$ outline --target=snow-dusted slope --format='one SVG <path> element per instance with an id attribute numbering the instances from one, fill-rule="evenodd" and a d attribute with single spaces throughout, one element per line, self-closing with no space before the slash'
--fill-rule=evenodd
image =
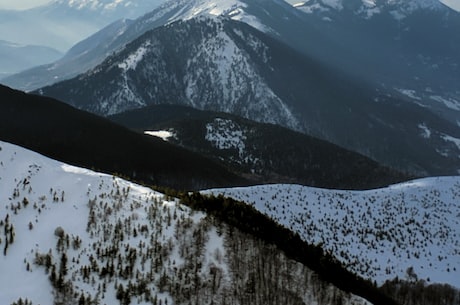
<path id="1" fill-rule="evenodd" d="M 396 278 L 415 280 L 407 277 L 407 271 L 411 266 L 419 279 L 432 283 L 448 283 L 460 289 L 460 177 L 443 177 L 417 180 L 380 189 L 365 191 L 343 191 L 312 188 L 295 185 L 267 185 L 244 188 L 222 189 L 210 190 L 205 193 L 220 194 L 244 201 L 292 230 L 297 232 L 309 243 L 320 244 L 346 265 L 348 269 L 382 284 L 385 280 Z"/>
<path id="2" fill-rule="evenodd" d="M 201 212 L 195 212 L 164 195 L 115 177 L 67 165 L 4 142 L 0 142 L 0 244 L 2 252 L 0 256 L 0 304 L 22 304 L 27 300 L 27 304 L 118 304 L 215 304 L 223 300 L 237 304 L 254 304 L 256 298 L 278 300 L 280 304 L 331 304 L 364 305 L 369 303 L 358 297 L 340 291 L 321 281 L 306 267 L 289 259 L 275 248 L 232 229 Z M 254 276 L 256 268 L 262 264 L 268 268 L 258 273 L 265 283 L 260 286 Z M 276 270 L 277 276 L 273 276 L 270 270 Z M 250 293 L 246 287 L 253 287 Z"/>
<path id="3" fill-rule="evenodd" d="M 400 20 L 417 11 L 423 9 L 438 11 L 447 9 L 447 7 L 438 0 L 385 0 L 381 1 L 377 0 L 363 0 L 359 1 L 341 0 L 309 0 L 311 1 L 300 2 L 293 5 L 306 13 L 309 13 L 335 11 L 341 11 L 345 9 L 351 10 L 358 15 L 367 18 L 381 14 L 383 12 L 389 12 L 395 19 Z"/>
<path id="4" fill-rule="evenodd" d="M 222 17 L 198 17 L 191 20 L 174 23 L 148 32 L 131 43 L 97 67 L 74 79 L 41 89 L 40 93 L 44 95 L 58 93 L 60 99 L 78 108 L 106 116 L 152 104 L 184 104 L 195 108 L 234 113 L 255 120 L 283 125 L 299 130 L 299 122 L 290 108 L 276 93 L 264 74 L 264 69 L 275 70 L 271 66 L 277 64 L 269 56 L 270 46 L 259 37 L 259 33 L 244 24 L 234 22 Z M 75 83 L 70 93 L 65 90 L 67 96 L 63 96 L 60 88 Z"/>

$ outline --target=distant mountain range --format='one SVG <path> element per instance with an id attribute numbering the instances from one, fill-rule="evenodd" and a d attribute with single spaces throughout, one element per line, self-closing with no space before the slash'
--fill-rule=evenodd
<path id="1" fill-rule="evenodd" d="M 260 6 L 257 1 L 247 0 L 248 5 L 236 3 L 239 10 L 253 12 L 252 19 L 241 12 L 214 17 L 210 12 L 223 11 L 211 6 L 202 17 L 187 19 L 195 4 L 201 9 L 202 2 L 186 2 L 180 11 L 176 6 L 167 16 L 183 16 L 185 20 L 176 21 L 147 32 L 124 47 L 95 68 L 73 79 L 40 89 L 37 93 L 55 97 L 76 107 L 102 115 L 108 115 L 152 104 L 183 104 L 200 109 L 227 112 L 257 121 L 277 124 L 310 134 L 363 154 L 389 166 L 418 175 L 456 175 L 460 166 L 460 146 L 460 126 L 432 107 L 410 98 L 412 91 L 401 87 L 397 90 L 377 82 L 375 70 L 345 69 L 351 63 L 359 64 L 357 58 L 344 65 L 346 57 L 337 56 L 341 50 L 334 47 L 338 42 L 333 39 L 315 41 L 310 53 L 299 51 L 302 46 L 293 42 L 286 44 L 295 38 L 281 36 L 284 41 L 277 39 L 275 33 L 288 32 L 286 19 L 281 23 L 261 23 L 262 17 L 280 14 L 279 2 L 267 2 Z M 282 8 L 295 18 L 291 26 L 294 32 L 300 30 L 297 22 L 312 22 L 309 16 L 284 3 Z M 162 22 L 165 12 L 163 6 L 130 25 L 129 29 L 135 28 L 145 20 Z M 248 19 L 252 25 L 266 24 L 266 31 L 262 32 L 244 23 L 234 20 L 236 15 L 243 20 Z M 320 47 L 327 51 L 319 58 Z M 325 60 L 334 54 L 338 60 Z M 377 63 L 377 56 L 373 61 L 368 68 Z M 301 39 L 305 45 L 311 39 Z M 326 22 L 317 16 L 317 22 Z M 313 30 L 303 23 L 304 29 Z"/>
<path id="2" fill-rule="evenodd" d="M 385 93 L 410 102 L 420 104 L 456 124 L 460 115 L 460 92 L 458 88 L 459 79 L 460 39 L 456 32 L 460 25 L 460 13 L 449 8 L 437 0 L 391 1 L 313 0 L 295 5 L 299 10 L 306 13 L 308 18 L 338 47 L 324 59 L 329 62 L 335 61 L 337 66 L 342 66 L 346 71 L 358 74 L 364 79 L 372 81 L 377 91 Z"/>
<path id="3" fill-rule="evenodd" d="M 22 45 L 6 41 L 0 40 L 0 79 L 33 67 L 39 65 L 47 64 L 55 61 L 60 58 L 63 54 L 56 50 L 48 47 L 35 45 Z"/>
<path id="4" fill-rule="evenodd" d="M 136 18 L 146 13 L 159 5 L 161 1 L 153 0 L 149 1 L 145 0 L 134 1 L 118 0 L 52 0 L 48 4 L 25 10 L 18 11 L 12 10 L 0 10 L 0 39 L 11 41 L 17 43 L 24 44 L 45 45 L 59 50 L 62 52 L 66 51 L 77 42 L 93 34 L 107 25 L 117 20 L 124 18 Z"/>

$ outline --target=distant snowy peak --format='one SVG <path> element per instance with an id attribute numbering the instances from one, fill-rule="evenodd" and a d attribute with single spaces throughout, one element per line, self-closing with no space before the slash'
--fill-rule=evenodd
<path id="1" fill-rule="evenodd" d="M 416 11 L 423 9 L 434 10 L 443 10 L 447 7 L 438 0 L 363 0 L 359 1 L 345 0 L 309 0 L 307 1 L 294 4 L 295 7 L 307 13 L 318 13 L 334 11 L 351 10 L 356 14 L 365 18 L 370 18 L 375 15 L 385 12 L 389 12 L 395 19 L 402 19 Z"/>
<path id="2" fill-rule="evenodd" d="M 238 0 L 216 0 L 212 1 L 206 0 L 170 0 L 165 2 L 156 10 L 152 14 L 151 19 L 158 19 L 173 12 L 173 15 L 167 20 L 171 23 L 180 20 L 187 20 L 201 16 L 211 17 L 212 16 L 225 16 L 234 20 L 244 22 L 261 31 L 266 32 L 270 30 L 267 26 L 262 23 L 256 16 L 247 12 L 248 4 L 245 2 Z"/>
<path id="3" fill-rule="evenodd" d="M 103 16 L 103 19 L 110 18 L 110 22 L 122 18 L 137 18 L 149 12 L 157 7 L 166 0 L 138 0 L 134 1 L 128 0 L 56 0 L 47 5 L 40 7 L 48 11 L 58 10 L 57 12 L 63 11 L 66 12 L 76 12 L 83 15 L 88 14 L 97 14 Z"/>
<path id="4" fill-rule="evenodd" d="M 127 0 L 58 0 L 53 3 L 60 5 L 67 5 L 70 7 L 78 9 L 89 9 L 93 10 L 108 9 L 113 9 L 123 7 L 138 7 L 139 0 L 135 2 Z"/>

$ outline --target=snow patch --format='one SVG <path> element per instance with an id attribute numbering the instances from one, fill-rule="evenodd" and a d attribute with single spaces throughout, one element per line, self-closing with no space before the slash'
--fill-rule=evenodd
<path id="1" fill-rule="evenodd" d="M 180 20 L 188 20 L 202 15 L 205 16 L 212 16 L 216 17 L 221 16 L 225 16 L 237 21 L 241 21 L 263 32 L 271 31 L 272 30 L 262 23 L 254 16 L 246 12 L 247 4 L 241 1 L 235 0 L 230 1 L 226 0 L 215 0 L 211 1 L 203 0 L 194 0 L 192 4 L 187 0 L 180 0 L 175 3 L 180 10 L 172 17 L 168 21 L 171 23 Z M 170 7 L 165 7 L 164 10 L 170 10 Z M 189 9 L 191 4 L 193 8 L 192 10 Z M 172 2 L 166 2 L 169 4 Z"/>
<path id="2" fill-rule="evenodd" d="M 448 108 L 453 110 L 460 111 L 460 102 L 454 99 L 450 98 L 446 98 L 439 96 L 430 96 L 431 99 L 441 103 Z"/>
<path id="3" fill-rule="evenodd" d="M 455 144 L 460 151 L 460 139 L 458 138 L 453 137 L 449 135 L 443 134 L 445 135 L 441 135 L 441 137 L 443 140 L 447 142 L 451 142 Z M 460 155 L 459 156 L 460 158 Z"/>
<path id="4" fill-rule="evenodd" d="M 336 10 L 342 10 L 343 8 L 342 0 L 322 0 L 322 1 L 325 5 L 330 7 Z"/>
<path id="5" fill-rule="evenodd" d="M 131 54 L 122 62 L 118 64 L 118 67 L 125 71 L 125 72 L 129 70 L 135 70 L 137 66 L 137 64 L 141 61 L 151 45 L 151 41 L 147 41 L 141 45 L 135 52 Z"/>
<path id="6" fill-rule="evenodd" d="M 175 136 L 175 135 L 172 131 L 168 130 L 161 130 L 157 131 L 144 131 L 144 134 L 156 137 L 158 137 L 164 140 L 164 141 L 168 141 L 169 139 L 170 138 Z"/>
<path id="7" fill-rule="evenodd" d="M 245 150 L 245 140 L 247 139 L 241 127 L 231 120 L 227 119 L 216 118 L 213 122 L 206 124 L 206 132 L 205 139 L 210 142 L 215 147 L 222 150 L 227 149 L 237 149 L 241 158 L 244 154 Z"/>
<path id="8" fill-rule="evenodd" d="M 422 133 L 421 134 L 422 137 L 428 139 L 431 137 L 431 130 L 427 127 L 425 123 L 418 125 L 419 129 L 421 129 Z"/>
<path id="9" fill-rule="evenodd" d="M 422 99 L 416 95 L 416 91 L 411 89 L 395 88 L 395 90 L 404 95 L 414 100 L 420 101 Z"/>
<path id="10" fill-rule="evenodd" d="M 76 168 L 50 159 L 22 148 L 0 141 L 0 209 L 2 248 L 0 259 L 0 270 L 4 276 L 0 276 L 0 304 L 11 304 L 26 299 L 34 304 L 77 304 L 80 297 L 90 298 L 94 304 L 119 304 L 119 292 L 133 304 L 173 304 L 178 301 L 168 292 L 175 287 L 166 288 L 171 282 L 184 287 L 201 289 L 206 284 L 211 292 L 212 279 L 219 282 L 220 290 L 224 292 L 231 291 L 235 282 L 242 287 L 249 273 L 248 264 L 242 264 L 245 274 L 235 273 L 230 259 L 231 255 L 241 255 L 241 250 L 233 254 L 228 246 L 229 232 L 237 232 L 223 223 L 217 224 L 205 214 L 179 204 L 178 200 L 113 176 Z M 284 257 L 280 273 L 289 275 L 288 280 L 298 281 L 304 289 L 301 296 L 311 304 L 317 304 L 315 285 L 305 285 L 303 279 L 314 274 L 301 265 Z M 70 292 L 64 301 L 60 300 L 51 282 L 53 275 L 59 275 Z M 344 304 L 370 304 L 361 298 L 344 293 Z M 198 286 L 192 286 L 194 281 L 199 282 Z M 204 294 L 194 298 L 204 298 Z M 67 262 L 63 269 L 63 261 Z"/>

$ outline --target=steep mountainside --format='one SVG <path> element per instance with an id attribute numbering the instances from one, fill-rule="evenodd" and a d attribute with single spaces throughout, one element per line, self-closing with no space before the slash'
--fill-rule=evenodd
<path id="1" fill-rule="evenodd" d="M 337 46 L 330 54 L 326 54 L 323 59 L 330 62 L 334 61 L 348 71 L 352 71 L 364 79 L 372 80 L 377 90 L 423 106 L 457 124 L 460 116 L 460 92 L 458 88 L 459 81 L 460 39 L 456 31 L 460 26 L 460 13 L 449 8 L 437 0 L 412 1 L 364 0 L 312 0 L 294 6 L 306 14 L 306 18 L 321 29 L 321 33 Z"/>
<path id="2" fill-rule="evenodd" d="M 381 92 L 377 96 L 374 88 L 370 85 L 301 54 L 261 32 L 245 24 L 222 17 L 208 18 L 201 17 L 185 21 L 179 21 L 146 33 L 106 60 L 96 68 L 71 80 L 38 90 L 40 94 L 56 97 L 79 108 L 103 115 L 108 115 L 152 104 L 180 104 L 208 110 L 227 112 L 258 121 L 277 124 L 310 134 L 363 154 L 387 165 L 421 175 L 437 175 L 456 174 L 460 166 L 459 153 L 460 127 L 441 118 L 428 109 Z"/>
<path id="3" fill-rule="evenodd" d="M 132 22 L 128 27 L 115 23 L 81 42 L 78 47 L 85 46 L 85 51 L 77 58 L 71 56 L 52 65 L 47 65 L 23 72 L 3 80 L 4 84 L 18 89 L 30 91 L 82 73 L 95 66 L 108 56 L 147 31 L 177 21 L 200 17 L 224 15 L 232 19 L 244 22 L 256 28 L 267 32 L 278 38 L 286 39 L 292 43 L 299 41 L 298 37 L 305 36 L 304 30 L 309 27 L 295 8 L 283 1 L 233 0 L 221 0 L 212 2 L 201 0 L 168 0 L 157 8 Z M 73 61 L 77 61 L 81 66 L 75 65 Z M 119 33 L 113 36 L 114 31 Z"/>
<path id="4" fill-rule="evenodd" d="M 226 163 L 232 168 L 237 168 L 245 175 L 263 183 L 295 183 L 326 188 L 353 189 L 374 188 L 409 179 L 408 177 L 384 167 L 360 155 L 321 140 L 271 124 L 262 124 L 231 115 L 222 113 L 200 111 L 189 107 L 170 105 L 157 105 L 126 112 L 109 117 L 114 122 L 147 134 L 165 136 L 167 141 L 197 152 Z"/>
<path id="5" fill-rule="evenodd" d="M 213 161 L 155 138 L 139 134 L 99 117 L 73 108 L 65 104 L 49 98 L 30 95 L 4 87 L 0 86 L 0 139 L 14 143 L 34 150 L 53 158 L 73 164 L 89 168 L 93 168 L 110 173 L 117 173 L 145 183 L 180 189 L 199 189 L 204 187 L 248 184 L 247 180 L 235 175 Z"/>
<path id="6" fill-rule="evenodd" d="M 8 143 L 0 142 L 0 191 L 1 247 L 0 266 L 2 273 L 12 275 L 0 277 L 2 289 L 0 300 L 2 304 L 165 304 L 267 304 L 370 305 L 364 299 L 340 290 L 320 279 L 318 275 L 303 265 L 289 258 L 276 247 L 224 223 L 212 216 L 191 209 L 164 195 L 118 178 L 57 162 Z"/>
<path id="7" fill-rule="evenodd" d="M 242 188 L 211 190 L 205 193 L 219 194 L 240 200 L 252 205 L 258 210 L 298 233 L 307 243 L 318 244 L 338 258 L 348 269 L 362 276 L 376 281 L 380 285 L 397 277 L 412 282 L 421 280 L 425 283 L 446 283 L 460 289 L 460 244 L 459 240 L 460 232 L 460 177 L 428 178 L 395 185 L 385 188 L 360 192 L 317 189 L 295 185 L 270 185 Z M 458 299 L 450 304 L 458 304 Z"/>

